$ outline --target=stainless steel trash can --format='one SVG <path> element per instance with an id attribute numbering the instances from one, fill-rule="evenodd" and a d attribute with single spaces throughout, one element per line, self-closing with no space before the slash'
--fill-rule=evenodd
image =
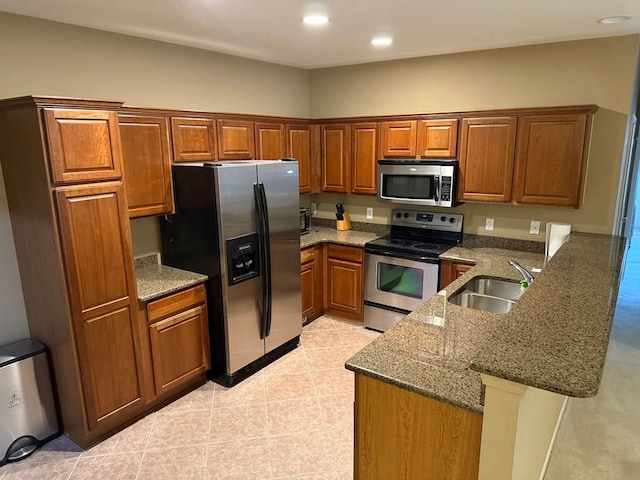
<path id="1" fill-rule="evenodd" d="M 56 437 L 59 431 L 45 346 L 37 340 L 26 339 L 0 347 L 0 465 L 26 458 L 38 447 Z"/>

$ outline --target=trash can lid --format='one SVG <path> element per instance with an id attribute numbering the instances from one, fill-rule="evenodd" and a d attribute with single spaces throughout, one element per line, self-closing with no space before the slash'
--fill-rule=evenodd
<path id="1" fill-rule="evenodd" d="M 45 346 L 37 340 L 33 339 L 25 339 L 13 343 L 2 346 L 0 346 L 0 368 L 10 364 L 36 355 L 45 352 L 46 350 Z"/>

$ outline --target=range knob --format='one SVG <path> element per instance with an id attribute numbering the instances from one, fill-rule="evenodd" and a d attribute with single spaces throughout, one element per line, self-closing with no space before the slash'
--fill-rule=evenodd
<path id="1" fill-rule="evenodd" d="M 455 223 L 455 218 L 453 217 L 452 216 L 449 220 L 450 223 Z"/>
<path id="2" fill-rule="evenodd" d="M 403 216 L 405 217 L 403 218 L 409 218 L 409 216 L 410 216 L 408 212 L 405 212 Z"/>
<path id="3" fill-rule="evenodd" d="M 445 216 L 441 216 L 440 219 L 443 223 L 444 222 L 447 220 L 447 217 Z"/>
<path id="4" fill-rule="evenodd" d="M 399 211 L 396 215 L 397 218 L 401 218 L 402 216 L 402 215 Z"/>

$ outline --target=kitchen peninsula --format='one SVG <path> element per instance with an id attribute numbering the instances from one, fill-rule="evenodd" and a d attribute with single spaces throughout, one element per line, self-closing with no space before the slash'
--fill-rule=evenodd
<path id="1" fill-rule="evenodd" d="M 567 396 L 588 397 L 597 393 L 601 379 L 615 305 L 625 242 L 622 238 L 603 235 L 572 233 L 571 238 L 545 266 L 543 254 L 493 248 L 491 244 L 453 247 L 440 258 L 475 264 L 471 269 L 376 340 L 348 360 L 346 366 L 356 373 L 356 441 L 355 478 L 396 478 L 403 471 L 406 478 L 475 478 L 486 480 L 541 478 Z M 495 314 L 458 306 L 446 301 L 471 279 L 480 275 L 520 281 L 520 274 L 507 263 L 511 258 L 527 268 L 544 267 L 508 314 Z"/>

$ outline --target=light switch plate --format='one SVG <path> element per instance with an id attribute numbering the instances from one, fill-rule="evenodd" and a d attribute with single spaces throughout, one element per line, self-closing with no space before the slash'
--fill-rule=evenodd
<path id="1" fill-rule="evenodd" d="M 530 224 L 530 229 L 529 233 L 531 234 L 538 235 L 540 234 L 540 221 L 534 221 L 532 220 Z"/>
<path id="2" fill-rule="evenodd" d="M 494 219 L 492 218 L 486 218 L 485 226 L 485 230 L 490 231 L 492 231 L 494 227 Z"/>
<path id="3" fill-rule="evenodd" d="M 373 208 L 371 207 L 367 207 L 366 212 L 366 218 L 369 219 L 373 219 Z"/>

